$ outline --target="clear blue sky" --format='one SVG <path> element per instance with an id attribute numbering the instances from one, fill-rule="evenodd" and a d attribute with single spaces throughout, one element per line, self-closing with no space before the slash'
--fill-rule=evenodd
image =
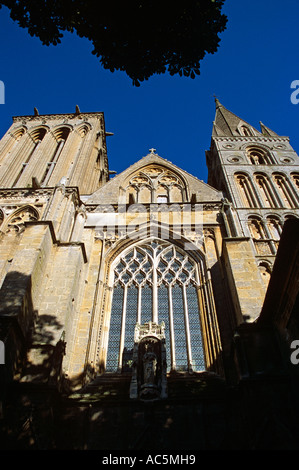
<path id="1" fill-rule="evenodd" d="M 72 113 L 77 103 L 82 112 L 100 111 L 104 112 L 107 131 L 115 133 L 107 141 L 110 170 L 120 172 L 147 154 L 149 148 L 154 147 L 158 154 L 206 182 L 207 176 L 204 151 L 209 148 L 213 121 L 215 113 L 213 94 L 229 109 L 259 129 L 259 120 L 281 135 L 289 136 L 291 144 L 299 154 L 299 139 L 298 126 L 299 106 L 291 103 L 291 82 L 299 79 L 298 54 L 298 28 L 299 0 L 226 0 L 223 11 L 228 17 L 227 29 L 222 35 L 218 53 L 206 56 L 201 65 L 201 75 L 194 80 L 166 75 L 154 76 L 137 88 L 132 86 L 131 81 L 124 73 L 105 71 L 91 53 L 92 47 L 89 42 L 67 33 L 59 46 L 42 46 L 39 39 L 33 38 L 10 19 L 7 8 L 0 9 L 0 79 L 5 83 L 5 104 L 0 104 L 0 132 L 1 138 L 12 122 L 12 116 L 33 114 L 33 108 L 37 107 L 40 114 Z"/>

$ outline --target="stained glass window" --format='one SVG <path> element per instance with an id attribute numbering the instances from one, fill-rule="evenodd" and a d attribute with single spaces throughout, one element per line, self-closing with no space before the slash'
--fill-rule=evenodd
<path id="1" fill-rule="evenodd" d="M 132 363 L 132 354 L 134 343 L 134 333 L 136 322 L 142 324 L 152 321 L 160 324 L 164 322 L 165 330 L 167 369 L 187 370 L 191 367 L 195 370 L 205 370 L 205 365 L 197 290 L 199 286 L 196 277 L 196 264 L 192 258 L 175 246 L 163 241 L 154 240 L 147 243 L 141 243 L 123 253 L 119 258 L 114 269 L 114 281 L 106 367 L 106 371 L 115 371 L 119 368 L 123 371 L 129 371 Z"/>
<path id="2" fill-rule="evenodd" d="M 188 368 L 187 350 L 186 339 L 186 334 L 184 314 L 184 310 L 182 290 L 181 286 L 175 285 L 172 290 L 173 300 L 173 316 L 174 334 L 174 338 L 176 358 L 176 370 L 187 370 Z"/>
<path id="3" fill-rule="evenodd" d="M 122 321 L 123 303 L 123 299 L 124 289 L 119 285 L 115 286 L 113 294 L 112 311 L 110 323 L 110 328 L 106 368 L 107 371 L 113 371 L 117 369 L 118 363 L 119 350 L 120 338 L 121 325 Z"/>

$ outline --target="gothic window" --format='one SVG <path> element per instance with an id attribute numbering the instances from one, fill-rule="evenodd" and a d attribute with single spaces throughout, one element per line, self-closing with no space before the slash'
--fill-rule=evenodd
<path id="1" fill-rule="evenodd" d="M 165 325 L 167 364 L 168 371 L 172 369 L 181 370 L 205 370 L 205 359 L 203 349 L 202 334 L 198 298 L 198 289 L 199 285 L 196 265 L 193 259 L 176 247 L 165 242 L 153 240 L 147 244 L 142 243 L 131 248 L 118 258 L 114 271 L 114 278 L 110 326 L 106 366 L 106 371 L 130 370 L 134 343 L 134 331 L 136 323 L 143 324 L 151 321 L 159 324 L 163 321 Z"/>
<path id="2" fill-rule="evenodd" d="M 43 139 L 46 133 L 46 129 L 42 128 L 39 128 L 32 132 L 30 136 L 33 144 L 32 148 L 27 157 L 23 162 L 18 174 L 15 180 L 14 181 L 13 186 L 16 186 L 25 170 L 31 158 Z"/>
<path id="3" fill-rule="evenodd" d="M 240 173 L 236 173 L 235 175 L 235 179 L 238 187 L 241 200 L 241 204 L 245 207 L 256 207 L 259 205 L 250 179 L 246 174 Z"/>
<path id="4" fill-rule="evenodd" d="M 259 192 L 261 199 L 262 205 L 265 207 L 275 208 L 279 205 L 276 199 L 274 190 L 271 183 L 266 175 L 262 174 L 255 174 L 255 179 Z"/>
<path id="5" fill-rule="evenodd" d="M 185 199 L 185 184 L 179 176 L 170 170 L 156 165 L 151 165 L 144 168 L 136 173 L 130 178 L 126 193 L 126 202 L 129 203 L 129 195 L 133 193 L 136 203 L 168 203 L 183 202 Z"/>
<path id="6" fill-rule="evenodd" d="M 20 140 L 25 133 L 25 129 L 22 127 L 15 131 L 13 135 L 12 135 L 15 140 L 18 141 Z"/>
<path id="7" fill-rule="evenodd" d="M 11 137 L 8 143 L 5 147 L 4 150 L 5 154 L 7 154 L 11 153 L 14 149 L 25 133 L 25 129 L 24 128 L 20 128 L 15 131 L 15 132 L 11 134 Z"/>
<path id="8" fill-rule="evenodd" d="M 82 124 L 79 128 L 78 127 L 76 131 L 80 136 L 82 138 L 84 138 L 89 131 L 90 129 L 90 125 L 87 123 Z"/>
<path id="9" fill-rule="evenodd" d="M 16 210 L 10 217 L 7 221 L 7 223 L 5 233 L 21 233 L 25 226 L 25 222 L 33 221 L 38 219 L 38 214 L 37 210 L 32 207 L 29 206 L 25 206 Z"/>
<path id="10" fill-rule="evenodd" d="M 294 208 L 297 204 L 296 197 L 290 184 L 286 176 L 282 174 L 278 173 L 274 173 L 273 176 L 274 181 L 280 197 L 282 201 L 284 207 L 290 208 Z"/>
<path id="11" fill-rule="evenodd" d="M 43 176 L 41 180 L 41 185 L 45 186 L 47 185 L 52 174 L 54 170 L 56 164 L 58 160 L 64 146 L 67 138 L 70 132 L 70 129 L 65 127 L 59 129 L 54 132 L 54 137 L 56 141 L 55 148 L 51 158 L 47 164 L 47 166 Z"/>

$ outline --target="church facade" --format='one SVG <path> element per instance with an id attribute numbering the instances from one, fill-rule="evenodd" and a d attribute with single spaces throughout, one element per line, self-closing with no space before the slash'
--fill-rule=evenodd
<path id="1" fill-rule="evenodd" d="M 1 366 L 1 433 L 3 445 L 9 448 L 138 449 L 210 449 L 276 446 L 276 439 L 260 440 L 258 430 L 265 416 L 256 412 L 252 425 L 240 432 L 247 421 L 256 385 L 264 403 L 269 400 L 261 391 L 272 380 L 278 388 L 290 378 L 289 349 L 291 339 L 297 339 L 298 244 L 292 233 L 298 233 L 299 203 L 299 157 L 291 146 L 288 137 L 280 136 L 261 123 L 259 131 L 217 101 L 210 148 L 206 153 L 209 181 L 205 183 L 157 154 L 155 148 L 120 174 L 109 171 L 106 142 L 107 133 L 103 113 L 81 113 L 78 106 L 73 114 L 47 115 L 17 116 L 0 142 L 0 329 L 5 358 Z M 275 318 L 266 312 L 271 290 L 287 296 Z M 279 250 L 293 249 L 287 265 L 280 264 L 288 283 L 275 282 Z M 290 434 L 287 446 L 296 441 L 295 428 L 285 417 L 293 413 L 279 408 L 276 415 Z M 293 227 L 285 242 L 279 243 L 288 224 Z M 266 422 L 271 429 L 270 414 L 270 410 Z"/>

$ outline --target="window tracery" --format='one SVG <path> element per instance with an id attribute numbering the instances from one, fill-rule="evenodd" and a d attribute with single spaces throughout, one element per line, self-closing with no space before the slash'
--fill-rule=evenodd
<path id="1" fill-rule="evenodd" d="M 21 233 L 25 226 L 25 222 L 34 221 L 34 220 L 38 220 L 38 212 L 32 207 L 30 207 L 26 206 L 15 211 L 10 217 L 7 221 L 7 223 L 5 233 L 9 234 L 10 233 Z"/>
<path id="2" fill-rule="evenodd" d="M 137 203 L 156 203 L 183 202 L 185 198 L 185 185 L 181 178 L 176 174 L 170 170 L 156 165 L 152 165 L 144 168 L 130 178 L 127 188 L 127 204 L 129 201 L 129 195 L 131 194 Z"/>
<path id="3" fill-rule="evenodd" d="M 114 278 L 108 349 L 106 363 L 106 371 L 130 370 L 134 343 L 134 330 L 136 323 L 142 324 L 150 322 L 159 323 L 164 321 L 165 327 L 167 362 L 168 371 L 172 369 L 181 370 L 206 370 L 203 348 L 202 335 L 198 296 L 199 283 L 196 264 L 187 254 L 173 245 L 153 239 L 150 243 L 136 245 L 119 258 L 114 269 Z"/>

